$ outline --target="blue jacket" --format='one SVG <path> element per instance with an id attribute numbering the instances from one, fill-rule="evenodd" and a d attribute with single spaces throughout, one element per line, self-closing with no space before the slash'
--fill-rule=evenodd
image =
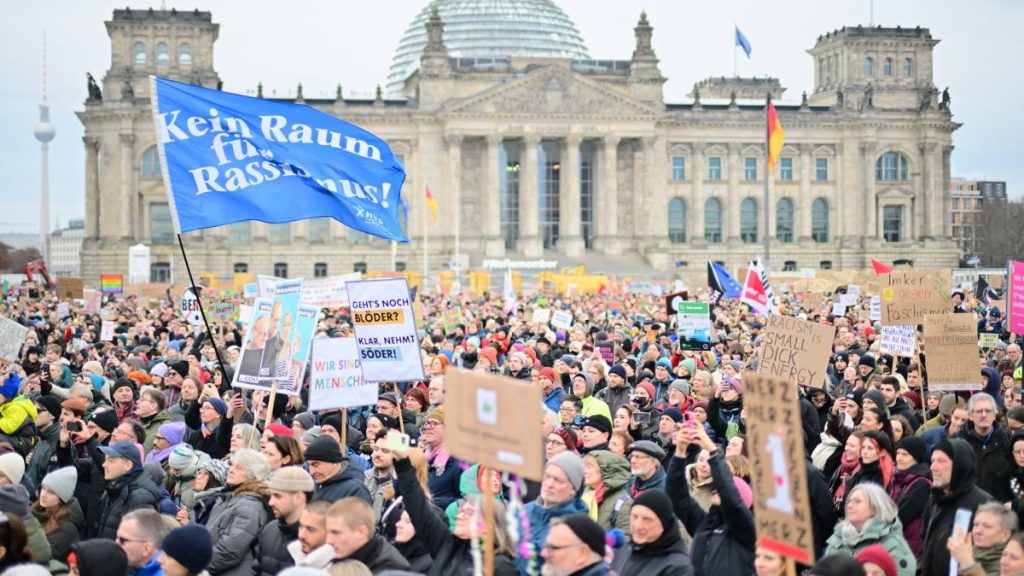
<path id="1" fill-rule="evenodd" d="M 644 481 L 635 476 L 631 477 L 629 485 L 630 495 L 634 498 L 641 493 L 648 490 L 660 490 L 664 491 L 666 488 L 666 473 L 664 467 L 660 466 L 649 480 Z"/>
<path id="2" fill-rule="evenodd" d="M 539 554 L 546 542 L 547 535 L 550 529 L 550 524 L 553 519 L 577 513 L 586 513 L 588 508 L 579 498 L 579 493 L 574 498 L 567 502 L 553 508 L 545 508 L 540 505 L 538 500 L 529 503 L 526 507 L 526 512 L 528 516 L 530 529 L 530 543 L 535 557 L 537 574 L 545 562 Z M 515 560 L 521 574 L 525 575 L 529 573 L 529 560 L 520 556 Z"/>
<path id="3" fill-rule="evenodd" d="M 158 552 L 151 560 L 141 567 L 134 571 L 129 569 L 128 576 L 163 576 L 163 572 L 161 567 L 158 562 L 158 558 L 162 552 Z"/>
<path id="4" fill-rule="evenodd" d="M 544 399 L 544 403 L 546 407 L 557 414 L 559 412 L 561 404 L 567 394 L 565 392 L 561 387 L 556 385 L 552 389 L 550 393 L 548 393 Z"/>

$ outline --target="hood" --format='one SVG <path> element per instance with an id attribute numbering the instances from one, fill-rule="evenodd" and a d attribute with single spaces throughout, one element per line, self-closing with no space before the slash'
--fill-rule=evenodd
<path id="1" fill-rule="evenodd" d="M 999 374 L 994 368 L 988 367 L 981 368 L 981 375 L 984 376 L 987 382 L 983 391 L 993 396 L 1000 407 L 1003 405 L 1003 399 L 1000 393 L 1001 384 L 1000 383 L 1001 379 Z"/>
<path id="2" fill-rule="evenodd" d="M 350 464 L 347 458 L 342 464 L 342 470 L 337 474 L 325 482 L 325 484 L 330 484 L 342 482 L 348 480 L 356 481 L 361 484 L 365 484 L 365 472 Z"/>
<path id="3" fill-rule="evenodd" d="M 951 446 L 953 465 L 950 487 L 950 494 L 958 495 L 969 490 L 975 485 L 975 453 L 970 444 L 964 440 L 957 438 L 944 441 Z"/>
<path id="4" fill-rule="evenodd" d="M 585 392 L 583 398 L 589 397 L 592 395 L 594 387 L 594 383 L 590 375 L 586 372 L 581 372 L 572 378 L 574 382 L 578 378 L 583 378 L 585 382 Z"/>
<path id="5" fill-rule="evenodd" d="M 482 490 L 480 486 L 480 465 L 476 464 L 461 472 L 459 486 L 460 492 L 463 496 L 478 495 L 482 494 Z M 503 499 L 500 492 L 496 495 L 499 500 Z"/>
<path id="6" fill-rule="evenodd" d="M 713 476 L 709 476 L 705 481 L 701 482 L 697 479 L 697 474 L 696 469 L 697 463 L 686 465 L 685 472 L 685 476 L 687 480 L 691 485 L 700 487 L 713 484 Z"/>
<path id="7" fill-rule="evenodd" d="M 595 458 L 601 471 L 602 477 L 607 490 L 616 490 L 628 484 L 631 476 L 630 465 L 627 459 L 606 450 L 597 450 L 589 453 L 587 456 Z"/>
<path id="8" fill-rule="evenodd" d="M 62 363 L 61 364 L 61 374 L 53 384 L 59 385 L 63 388 L 69 389 L 73 385 L 73 381 L 72 374 L 70 367 Z"/>

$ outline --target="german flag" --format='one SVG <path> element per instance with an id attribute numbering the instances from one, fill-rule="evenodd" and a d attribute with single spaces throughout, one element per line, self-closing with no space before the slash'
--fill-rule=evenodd
<path id="1" fill-rule="evenodd" d="M 433 223 L 436 224 L 438 223 L 437 205 L 435 200 L 428 186 L 426 189 L 426 204 L 430 210 Z"/>
<path id="2" fill-rule="evenodd" d="M 768 164 L 769 170 L 773 169 L 775 163 L 780 154 L 784 144 L 785 134 L 769 94 L 767 102 L 767 130 L 768 152 Z"/>

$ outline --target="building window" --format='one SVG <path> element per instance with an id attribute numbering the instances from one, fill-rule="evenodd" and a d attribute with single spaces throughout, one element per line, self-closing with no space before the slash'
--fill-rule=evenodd
<path id="1" fill-rule="evenodd" d="M 320 263 L 314 263 L 313 274 L 315 278 L 322 278 L 327 277 L 328 273 L 327 271 L 328 269 L 326 263 L 318 262 Z"/>
<path id="2" fill-rule="evenodd" d="M 142 158 L 142 178 L 150 179 L 159 178 L 161 177 L 161 170 L 159 162 L 158 150 L 156 146 L 151 146 L 144 151 Z"/>
<path id="3" fill-rule="evenodd" d="M 906 58 L 903 62 L 903 77 L 908 79 L 912 77 L 913 73 L 913 64 L 911 58 Z"/>
<path id="4" fill-rule="evenodd" d="M 171 273 L 170 264 L 165 262 L 153 262 L 150 267 L 150 283 L 160 283 L 162 284 L 171 282 Z"/>
<path id="5" fill-rule="evenodd" d="M 353 272 L 357 272 L 359 273 L 366 274 L 368 269 L 366 262 L 355 262 L 353 265 Z"/>
<path id="6" fill-rule="evenodd" d="M 708 158 L 708 170 L 707 179 L 711 181 L 718 181 L 722 180 L 721 157 L 714 156 Z"/>
<path id="7" fill-rule="evenodd" d="M 757 181 L 757 158 L 753 157 L 746 157 L 744 160 L 744 177 L 745 181 Z"/>
<path id="8" fill-rule="evenodd" d="M 237 262 L 233 264 L 233 273 L 248 273 L 248 264 L 243 262 Z"/>
<path id="9" fill-rule="evenodd" d="M 395 264 L 395 272 L 405 272 L 407 269 L 407 263 L 403 261 L 396 261 Z"/>
<path id="10" fill-rule="evenodd" d="M 705 202 L 704 211 L 704 236 L 706 242 L 713 243 L 720 243 L 722 240 L 722 209 L 721 202 L 716 198 L 710 198 Z"/>
<path id="11" fill-rule="evenodd" d="M 145 44 L 141 42 L 136 42 L 132 47 L 131 51 L 132 55 L 132 62 L 137 65 L 145 65 L 147 62 L 147 53 Z"/>
<path id="12" fill-rule="evenodd" d="M 819 264 L 819 268 L 823 270 L 831 270 L 833 266 L 832 265 L 832 261 L 828 260 L 824 260 L 826 261 L 821 261 Z"/>
<path id="13" fill-rule="evenodd" d="M 268 242 L 273 245 L 288 245 L 291 241 L 291 223 L 285 223 L 281 224 L 269 224 Z"/>
<path id="14" fill-rule="evenodd" d="M 287 263 L 279 262 L 273 265 L 273 276 L 280 278 L 288 278 L 288 267 Z"/>
<path id="15" fill-rule="evenodd" d="M 883 75 L 886 77 L 893 77 L 893 59 L 886 57 L 883 62 Z"/>
<path id="16" fill-rule="evenodd" d="M 594 227 L 594 169 L 595 147 L 593 140 L 585 140 L 580 147 L 580 202 L 581 232 L 586 249 L 591 249 L 593 245 Z"/>
<path id="17" fill-rule="evenodd" d="M 359 230 L 353 229 L 349 229 L 347 233 L 346 237 L 349 243 L 354 244 L 370 244 L 370 235 L 366 233 Z"/>
<path id="18" fill-rule="evenodd" d="M 815 181 L 824 182 L 829 180 L 829 158 L 815 158 Z"/>
<path id="19" fill-rule="evenodd" d="M 903 220 L 903 206 L 883 206 L 883 239 L 887 242 L 900 242 Z"/>
<path id="20" fill-rule="evenodd" d="M 679 181 L 685 180 L 685 158 L 681 156 L 673 156 L 671 160 L 672 162 L 672 169 L 671 176 L 672 180 Z"/>
<path id="21" fill-rule="evenodd" d="M 881 181 L 908 181 L 908 162 L 905 156 L 897 152 L 887 152 L 880 157 L 876 163 L 876 180 Z"/>
<path id="22" fill-rule="evenodd" d="M 500 207 L 501 229 L 506 249 L 515 250 L 519 236 L 519 187 L 520 165 L 520 152 L 519 143 L 515 141 L 503 141 L 499 149 L 499 172 L 502 176 L 500 183 Z"/>
<path id="23" fill-rule="evenodd" d="M 956 212 L 955 211 L 952 215 L 952 224 L 959 224 L 960 222 L 960 218 L 961 214 Z"/>
<path id="24" fill-rule="evenodd" d="M 157 43 L 155 54 L 155 59 L 157 64 L 166 64 L 170 62 L 169 48 L 167 44 L 163 42 Z"/>
<path id="25" fill-rule="evenodd" d="M 174 231 L 168 203 L 164 202 L 155 202 L 150 204 L 150 239 L 153 244 L 162 244 L 160 245 L 172 244 L 174 239 Z"/>
<path id="26" fill-rule="evenodd" d="M 797 270 L 797 262 L 792 260 L 788 260 L 784 262 L 783 271 L 793 272 Z"/>
<path id="27" fill-rule="evenodd" d="M 311 243 L 324 243 L 328 242 L 330 234 L 330 225 L 331 219 L 327 218 L 316 218 L 308 221 L 308 238 Z M 400 215 L 402 212 L 400 209 Z"/>
<path id="28" fill-rule="evenodd" d="M 741 202 L 740 211 L 740 232 L 741 240 L 746 243 L 756 243 L 758 236 L 758 211 L 756 203 L 752 198 L 746 198 Z"/>
<path id="29" fill-rule="evenodd" d="M 794 233 L 793 229 L 794 225 L 794 203 L 788 198 L 782 198 L 777 202 L 776 215 L 776 238 L 781 243 L 790 243 L 793 241 Z"/>
<path id="30" fill-rule="evenodd" d="M 560 233 L 560 204 L 561 144 L 557 141 L 541 141 L 538 150 L 538 164 L 540 168 L 538 176 L 539 204 L 538 211 L 543 247 L 548 250 L 556 247 Z"/>
<path id="31" fill-rule="evenodd" d="M 674 197 L 669 201 L 668 208 L 668 230 L 670 242 L 676 244 L 685 242 L 686 238 L 686 209 L 684 200 L 678 197 Z"/>
<path id="32" fill-rule="evenodd" d="M 785 181 L 793 181 L 793 158 L 780 158 L 780 180 Z"/>
<path id="33" fill-rule="evenodd" d="M 235 223 L 229 225 L 228 230 L 228 239 L 230 244 L 235 245 L 247 245 L 251 243 L 251 221 L 244 221 Z"/>
<path id="34" fill-rule="evenodd" d="M 811 209 L 812 211 L 812 240 L 817 243 L 827 243 L 829 240 L 829 209 L 827 200 L 823 198 L 818 198 L 813 201 Z"/>
<path id="35" fill-rule="evenodd" d="M 863 70 L 863 75 L 870 78 L 874 76 L 874 61 L 872 57 L 868 57 L 864 59 Z"/>

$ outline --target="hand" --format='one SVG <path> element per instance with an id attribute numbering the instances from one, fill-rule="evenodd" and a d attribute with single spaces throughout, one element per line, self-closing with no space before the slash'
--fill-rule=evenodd
<path id="1" fill-rule="evenodd" d="M 184 506 L 180 508 L 176 514 L 176 518 L 179 523 L 183 526 L 189 524 L 190 520 L 187 511 Z"/>
<path id="2" fill-rule="evenodd" d="M 956 559 L 961 568 L 975 564 L 975 560 L 973 556 L 973 535 L 968 533 L 965 538 L 963 528 L 957 528 L 954 533 L 947 541 L 947 548 L 952 558 Z"/>
<path id="3" fill-rule="evenodd" d="M 231 400 L 229 406 L 231 414 L 231 418 L 234 419 L 244 413 L 245 409 L 245 405 L 243 397 L 240 395 L 235 395 Z"/>
<path id="4" fill-rule="evenodd" d="M 682 426 L 677 430 L 673 436 L 673 440 L 676 447 L 675 453 L 677 457 L 685 457 L 688 448 L 695 440 L 695 429 L 688 426 Z"/>
<path id="5" fill-rule="evenodd" d="M 693 428 L 695 441 L 704 449 L 708 450 L 710 452 L 718 448 L 717 444 L 710 439 L 704 426 L 698 425 Z"/>

